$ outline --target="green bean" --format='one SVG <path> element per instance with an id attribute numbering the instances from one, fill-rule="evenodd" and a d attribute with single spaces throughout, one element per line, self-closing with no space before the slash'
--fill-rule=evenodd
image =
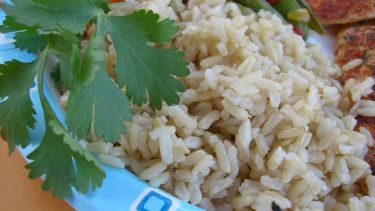
<path id="1" fill-rule="evenodd" d="M 278 15 L 281 19 L 285 21 L 286 20 L 297 28 L 297 30 L 294 30 L 298 33 L 301 29 L 301 33 L 305 40 L 308 34 L 308 26 L 304 23 L 295 21 L 288 18 L 288 13 L 291 11 L 297 10 L 297 9 L 301 8 L 298 3 L 294 0 L 281 0 L 271 6 L 266 0 L 233 0 L 233 1 L 241 4 L 244 6 L 249 7 L 257 12 L 262 9 L 269 11 L 274 14 Z"/>
<path id="2" fill-rule="evenodd" d="M 276 10 L 265 0 L 233 0 L 233 1 L 241 4 L 244 6 L 249 7 L 257 12 L 262 9 L 269 11 L 277 15 L 281 18 L 284 19 L 282 15 Z"/>
<path id="3" fill-rule="evenodd" d="M 269 11 L 277 15 L 284 20 L 294 25 L 296 33 L 301 34 L 305 40 L 308 37 L 309 27 L 314 30 L 318 31 L 320 33 L 324 33 L 324 28 L 320 24 L 317 19 L 312 12 L 309 6 L 305 0 L 281 0 L 277 1 L 271 5 L 265 0 L 233 0 L 233 1 L 243 5 L 252 9 L 257 12 L 262 9 Z M 308 10 L 310 17 L 309 23 L 305 23 L 302 21 L 297 21 L 292 19 L 288 17 L 289 14 L 302 8 Z"/>
<path id="4" fill-rule="evenodd" d="M 297 1 L 301 7 L 307 9 L 309 13 L 311 18 L 308 24 L 310 28 L 320 33 L 320 34 L 324 34 L 325 33 L 325 29 L 324 28 L 320 23 L 317 18 L 313 13 L 310 7 L 306 1 L 304 0 L 297 0 Z"/>
<path id="5" fill-rule="evenodd" d="M 309 13 L 308 10 L 304 9 L 305 8 L 300 8 L 300 9 L 293 11 L 289 12 L 288 14 L 288 18 L 291 19 L 295 20 L 295 21 L 307 23 L 310 21 L 310 17 L 311 18 Z"/>
<path id="6" fill-rule="evenodd" d="M 236 3 L 239 8 L 241 12 L 241 14 L 246 15 L 246 16 L 251 14 L 254 13 L 254 10 L 249 7 L 248 7 L 236 2 Z M 1 24 L 0 27 L 1 29 Z"/>
<path id="7" fill-rule="evenodd" d="M 301 8 L 297 1 L 295 0 L 281 0 L 272 5 L 281 15 L 283 15 L 286 20 L 302 31 L 302 35 L 305 40 L 307 38 L 309 29 L 307 24 L 302 22 L 296 21 L 289 18 L 288 17 L 289 12 L 295 11 Z"/>

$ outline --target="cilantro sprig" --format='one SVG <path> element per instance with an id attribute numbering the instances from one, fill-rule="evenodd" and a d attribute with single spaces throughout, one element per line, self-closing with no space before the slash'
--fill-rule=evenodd
<path id="1" fill-rule="evenodd" d="M 29 178 L 45 177 L 42 187 L 46 190 L 51 190 L 56 197 L 65 197 L 70 195 L 73 187 L 78 191 L 84 193 L 100 187 L 105 176 L 98 161 L 78 144 L 77 139 L 85 138 L 89 131 L 94 130 L 97 136 L 108 142 L 115 142 L 127 130 L 124 122 L 132 120 L 130 104 L 140 105 L 146 103 L 156 108 L 161 108 L 162 103 L 173 104 L 179 101 L 178 92 L 182 92 L 185 88 L 176 78 L 188 75 L 187 63 L 182 58 L 184 54 L 176 49 L 154 47 L 171 41 L 178 28 L 171 19 L 159 20 L 159 16 L 151 11 L 140 10 L 126 16 L 108 16 L 108 2 L 104 0 L 67 0 L 63 1 L 47 0 L 13 0 L 11 5 L 4 6 L 7 16 L 5 22 L 0 28 L 0 32 L 15 32 L 15 46 L 40 56 L 32 62 L 10 61 L 0 66 L 0 135 L 8 144 L 10 154 L 16 146 L 26 147 L 29 143 L 29 129 L 35 127 L 34 110 L 28 91 L 37 77 L 38 89 L 44 115 L 46 129 L 40 145 L 28 157 L 32 162 L 26 166 L 30 171 Z M 46 62 L 50 56 L 57 57 L 61 82 L 65 90 L 70 90 L 66 119 L 67 129 L 57 118 L 44 94 L 43 85 Z M 104 64 L 104 44 L 106 35 L 111 36 L 117 57 L 115 70 L 116 76 L 111 79 Z M 80 44 L 87 24 L 96 24 L 96 32 L 88 37 L 87 46 L 83 47 Z M 125 95 L 121 90 L 126 90 Z"/>

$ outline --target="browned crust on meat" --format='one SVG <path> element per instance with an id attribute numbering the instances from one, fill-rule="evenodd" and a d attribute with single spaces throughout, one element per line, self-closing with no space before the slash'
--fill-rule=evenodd
<path id="1" fill-rule="evenodd" d="M 371 146 L 373 147 L 369 147 L 368 152 L 365 157 L 366 162 L 367 161 L 371 168 L 372 174 L 373 175 L 375 176 L 375 146 Z"/>
<path id="2" fill-rule="evenodd" d="M 353 60 L 353 59 L 360 58 L 363 60 L 363 65 L 345 72 L 342 78 L 342 82 L 344 82 L 350 78 L 353 78 L 357 80 L 361 81 L 370 76 L 374 76 L 375 72 L 374 68 L 375 66 L 375 27 L 374 22 L 370 22 L 365 24 L 360 24 L 348 27 L 344 27 L 337 35 L 336 56 L 336 63 L 342 66 Z"/>
<path id="3" fill-rule="evenodd" d="M 314 13 L 324 25 L 341 24 L 356 22 L 373 18 L 375 18 L 375 0 L 308 0 L 308 4 L 309 3 Z"/>
<path id="4" fill-rule="evenodd" d="M 359 24 L 352 26 L 346 26 L 341 29 L 337 36 L 336 55 L 336 63 L 342 66 L 346 64 L 354 59 L 358 58 L 362 59 L 362 65 L 347 71 L 342 74 L 341 81 L 344 84 L 348 79 L 352 78 L 358 81 L 362 81 L 369 77 L 375 77 L 375 26 L 374 22 L 369 22 L 367 23 Z M 359 130 L 360 127 L 366 127 L 375 139 L 375 117 L 367 117 L 359 115 L 356 117 L 357 123 L 355 130 Z M 375 147 L 371 147 L 368 152 L 365 159 L 374 170 L 375 168 Z M 375 91 L 363 98 L 369 100 L 375 100 Z"/>

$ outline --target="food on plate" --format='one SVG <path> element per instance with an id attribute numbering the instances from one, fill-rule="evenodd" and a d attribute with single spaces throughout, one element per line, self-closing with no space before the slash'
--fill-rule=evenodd
<path id="1" fill-rule="evenodd" d="M 314 13 L 319 19 L 321 23 L 325 25 L 338 24 L 343 24 L 355 22 L 375 18 L 375 0 L 307 0 L 310 6 Z"/>
<path id="2" fill-rule="evenodd" d="M 194 1 L 189 1 L 187 7 L 183 6 L 176 12 L 168 14 L 169 9 L 161 9 L 160 14 L 176 18 L 181 30 L 174 40 L 174 46 L 187 52 L 185 57 L 189 62 L 190 75 L 183 79 L 187 89 L 181 96 L 181 101 L 179 105 L 170 106 L 164 105 L 160 112 L 156 112 L 147 105 L 136 110 L 134 121 L 128 124 L 129 131 L 120 142 L 121 146 L 114 146 L 115 149 L 126 149 L 124 157 L 129 163 L 127 168 L 156 187 L 160 187 L 184 200 L 209 210 L 218 209 L 251 209 L 265 210 L 270 209 L 274 200 L 281 209 L 294 208 L 312 208 L 351 206 L 348 198 L 341 200 L 341 194 L 347 194 L 341 183 L 353 184 L 359 187 L 354 181 L 364 181 L 365 177 L 372 178 L 369 166 L 363 159 L 366 153 L 366 144 L 371 143 L 367 136 L 354 131 L 355 119 L 347 110 L 338 109 L 341 98 L 341 85 L 332 78 L 342 72 L 323 56 L 318 46 L 307 44 L 276 16 L 265 12 L 243 16 L 233 3 L 213 3 Z M 126 14 L 138 8 L 152 8 L 153 4 L 144 3 L 112 5 L 112 14 Z M 360 161 L 366 172 L 357 178 L 353 175 L 353 160 Z M 105 147 L 101 141 L 87 144 L 88 148 Z M 353 146 L 358 143 L 362 143 L 363 151 Z M 349 172 L 345 179 L 341 172 Z M 367 202 L 357 202 L 366 207 Z M 364 89 L 363 94 L 367 93 L 368 89 Z M 111 154 L 110 149 L 105 155 Z"/>
<path id="3" fill-rule="evenodd" d="M 10 123 L 0 119 L 3 135 L 10 145 L 27 145 L 27 136 L 27 127 L 33 127 L 31 104 L 27 93 L 34 76 L 38 76 L 38 86 L 45 115 L 47 130 L 41 145 L 29 157 L 33 162 L 28 165 L 34 178 L 46 174 L 45 187 L 60 197 L 68 195 L 72 185 L 85 194 L 90 186 L 99 187 L 104 176 L 99 163 L 90 153 L 95 154 L 102 163 L 119 168 L 126 168 L 154 187 L 161 188 L 187 202 L 209 210 L 283 210 L 287 209 L 328 210 L 346 209 L 359 210 L 375 210 L 375 177 L 364 157 L 374 141 L 368 130 L 363 128 L 356 132 L 356 112 L 375 113 L 372 101 L 364 101 L 355 112 L 350 106 L 348 95 L 356 101 L 368 96 L 375 80 L 368 76 L 364 81 L 354 80 L 344 87 L 339 81 L 342 70 L 325 56 L 318 45 L 308 43 L 277 15 L 264 10 L 244 14 L 238 4 L 221 0 L 189 0 L 186 4 L 180 0 L 157 0 L 120 2 L 103 9 L 89 0 L 22 4 L 23 0 L 14 0 L 15 6 L 8 7 L 7 27 L 14 28 L 23 23 L 26 29 L 22 35 L 40 40 L 47 38 L 48 45 L 32 46 L 43 51 L 34 63 L 11 62 L 0 66 L 0 96 L 9 96 L 0 102 L 0 112 Z M 43 94 L 43 69 L 48 54 L 58 58 L 61 77 L 56 80 L 65 87 L 59 102 L 67 111 L 67 129 L 58 121 Z M 60 8 L 68 4 L 78 10 L 67 14 L 60 18 L 44 8 Z M 5 114 L 14 108 L 21 109 L 17 102 L 27 102 L 29 109 L 14 117 Z M 43 9 L 38 16 L 17 16 L 22 11 L 38 8 L 39 4 Z M 15 85 L 23 94 L 11 92 Z M 61 166 L 70 168 L 68 176 Z M 76 160 L 78 173 L 71 162 Z M 62 174 L 67 183 L 60 184 Z M 67 20 L 78 20 L 73 26 Z M 84 39 L 79 35 L 86 29 Z M 22 46 L 21 38 L 15 42 Z M 34 27 L 40 27 L 42 34 Z M 78 145 L 75 136 L 80 140 Z"/>
<path id="4" fill-rule="evenodd" d="M 282 19 L 286 20 L 293 25 L 295 33 L 302 36 L 306 39 L 308 35 L 310 28 L 324 35 L 325 30 L 319 22 L 313 13 L 308 4 L 305 0 L 267 0 L 269 1 L 263 0 L 233 0 L 239 3 L 256 11 L 266 10 L 278 15 Z"/>
<path id="5" fill-rule="evenodd" d="M 375 22 L 373 21 L 371 22 L 344 27 L 340 30 L 337 36 L 336 49 L 335 55 L 336 63 L 341 66 L 344 72 L 342 78 L 342 82 L 346 81 L 351 78 L 358 80 L 363 80 L 367 77 L 374 76 L 375 60 Z"/>
<path id="6" fill-rule="evenodd" d="M 341 66 L 343 71 L 343 74 L 340 81 L 351 90 L 351 84 L 355 81 L 369 81 L 369 77 L 375 78 L 375 26 L 373 21 L 345 27 L 340 30 L 337 36 L 336 59 L 337 64 Z M 353 99 L 350 95 L 351 106 L 355 106 L 353 110 L 357 112 L 357 124 L 356 129 L 359 130 L 366 128 L 373 137 L 375 137 L 375 119 L 374 114 L 367 114 L 363 108 L 363 104 L 370 104 L 371 107 L 375 106 L 374 102 L 375 98 L 374 85 L 371 91 L 361 99 L 356 95 Z M 375 168 L 375 147 L 370 147 L 366 159 L 374 170 Z M 359 110 L 354 110 L 357 106 Z"/>

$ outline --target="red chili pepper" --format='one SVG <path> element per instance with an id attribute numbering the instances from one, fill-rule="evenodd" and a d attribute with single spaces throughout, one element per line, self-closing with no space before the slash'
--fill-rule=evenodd
<path id="1" fill-rule="evenodd" d="M 273 4 L 275 4 L 279 2 L 281 0 L 267 0 L 268 3 L 272 5 Z"/>
<path id="2" fill-rule="evenodd" d="M 294 25 L 293 24 L 293 29 L 296 34 L 302 36 L 303 35 L 303 31 L 298 27 Z"/>
<path id="3" fill-rule="evenodd" d="M 121 2 L 124 0 L 110 0 L 110 3 L 114 3 Z"/>

